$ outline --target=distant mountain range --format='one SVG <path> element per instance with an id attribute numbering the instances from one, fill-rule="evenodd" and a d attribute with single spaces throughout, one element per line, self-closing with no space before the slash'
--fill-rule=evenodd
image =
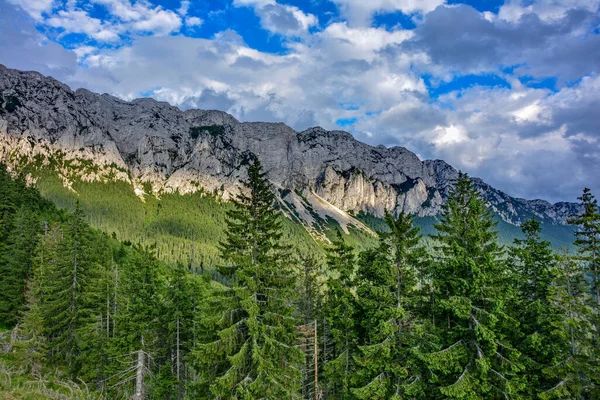
<path id="1" fill-rule="evenodd" d="M 350 227 L 370 231 L 357 215 L 382 216 L 386 209 L 396 213 L 404 211 L 428 218 L 437 214 L 459 172 L 442 160 L 422 160 L 404 147 L 374 147 L 358 141 L 349 133 L 342 131 L 327 131 L 318 126 L 299 133 L 282 123 L 240 122 L 226 112 L 209 110 L 181 110 L 164 102 L 143 98 L 127 102 L 106 94 L 96 94 L 84 89 L 72 90 L 65 84 L 35 72 L 24 72 L 0 66 L 0 159 L 14 169 L 49 168 L 56 172 L 67 189 L 76 181 L 124 181 L 141 198 L 178 192 L 182 194 L 203 191 L 227 198 L 239 191 L 239 181 L 245 177 L 247 163 L 253 154 L 260 158 L 269 178 L 277 189 L 282 208 L 291 219 L 304 225 L 309 232 L 319 235 L 327 221 L 336 221 L 345 231 Z M 545 201 L 514 198 L 476 178 L 475 182 L 484 197 L 502 220 L 515 226 L 534 215 L 548 225 L 564 226 L 568 216 L 580 210 L 578 204 L 565 202 L 553 204 Z"/>

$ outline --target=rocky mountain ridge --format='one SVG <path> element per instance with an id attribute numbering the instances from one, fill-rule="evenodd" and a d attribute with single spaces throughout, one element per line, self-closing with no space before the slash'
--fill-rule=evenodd
<path id="1" fill-rule="evenodd" d="M 76 179 L 92 181 L 121 180 L 128 182 L 140 197 L 176 192 L 184 194 L 201 190 L 228 197 L 237 192 L 247 164 L 253 155 L 260 157 L 269 178 L 278 190 L 279 197 L 288 216 L 304 224 L 309 230 L 318 231 L 320 224 L 334 218 L 346 230 L 348 225 L 368 229 L 352 216 L 362 212 L 381 217 L 386 209 L 396 213 L 403 211 L 422 216 L 436 216 L 458 171 L 441 160 L 422 160 L 404 147 L 374 147 L 358 141 L 348 132 L 327 131 L 318 126 L 299 133 L 282 123 L 240 122 L 226 112 L 202 110 L 183 111 L 166 103 L 144 98 L 128 102 L 106 94 L 96 94 L 84 89 L 72 90 L 66 85 L 38 73 L 13 70 L 0 65 L 0 159 L 15 169 L 31 166 L 56 169 L 67 188 Z M 516 225 L 533 215 L 557 225 L 565 224 L 568 216 L 578 211 L 578 205 L 566 202 L 553 204 L 540 200 L 517 199 L 491 187 L 478 178 L 474 180 L 491 207 L 507 222 Z"/>

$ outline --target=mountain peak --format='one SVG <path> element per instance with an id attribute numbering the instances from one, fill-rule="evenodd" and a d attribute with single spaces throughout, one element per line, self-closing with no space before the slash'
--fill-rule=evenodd
<path id="1" fill-rule="evenodd" d="M 306 204 L 303 199 L 311 198 L 329 204 L 332 210 L 354 213 L 363 212 L 381 216 L 386 209 L 398 214 L 403 211 L 423 216 L 437 215 L 458 172 L 442 160 L 421 160 L 405 147 L 370 146 L 355 139 L 350 133 L 339 130 L 329 131 L 317 126 L 299 133 L 283 123 L 241 122 L 226 112 L 215 110 L 182 110 L 165 102 L 142 98 L 128 102 L 106 94 L 100 95 L 81 88 L 73 92 L 68 86 L 38 73 L 12 70 L 2 66 L 0 70 L 0 157 L 13 163 L 16 168 L 25 163 L 59 164 L 57 168 L 67 183 L 73 179 L 99 180 L 116 179 L 127 181 L 135 188 L 150 185 L 155 194 L 174 192 L 186 193 L 201 190 L 221 193 L 225 198 L 240 190 L 240 183 L 251 155 L 259 156 L 271 181 L 287 193 L 299 193 L 303 198 L 283 200 L 307 210 L 316 205 Z M 532 216 L 562 224 L 578 207 L 570 202 L 553 205 L 546 202 L 515 199 L 475 178 L 476 184 L 488 202 L 505 221 L 517 225 Z M 97 167 L 87 169 L 73 167 L 89 163 Z"/>

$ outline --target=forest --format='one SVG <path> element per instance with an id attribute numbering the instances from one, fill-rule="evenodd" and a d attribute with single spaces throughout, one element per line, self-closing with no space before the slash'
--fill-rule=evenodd
<path id="1" fill-rule="evenodd" d="M 0 399 L 344 399 L 600 399 L 600 212 L 594 195 L 586 188 L 579 199 L 582 212 L 569 218 L 575 232 L 572 248 L 559 250 L 541 238 L 542 224 L 533 218 L 521 224 L 522 236 L 509 245 L 500 244 L 496 220 L 467 175 L 460 173 L 431 235 L 423 236 L 409 214 L 385 215 L 386 226 L 368 246 L 359 246 L 338 233 L 323 254 L 289 239 L 277 200 L 257 158 L 250 164 L 244 190 L 227 207 L 213 271 L 158 257 L 156 245 L 135 243 L 93 227 L 78 203 L 72 211 L 58 207 L 20 177 L 0 168 Z"/>

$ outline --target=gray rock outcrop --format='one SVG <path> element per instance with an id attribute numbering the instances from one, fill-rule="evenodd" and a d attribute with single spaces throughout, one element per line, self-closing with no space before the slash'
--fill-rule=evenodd
<path id="1" fill-rule="evenodd" d="M 84 89 L 73 90 L 52 78 L 37 73 L 12 70 L 0 65 L 0 158 L 14 169 L 26 162 L 55 167 L 67 187 L 73 179 L 94 180 L 124 179 L 141 197 L 145 187 L 151 186 L 154 195 L 173 192 L 187 193 L 202 190 L 219 193 L 226 198 L 237 192 L 247 164 L 253 155 L 260 157 L 269 178 L 282 192 L 281 198 L 294 215 L 306 222 L 317 208 L 326 214 L 365 212 L 380 216 L 387 210 L 397 213 L 403 211 L 423 216 L 436 215 L 459 172 L 442 160 L 423 161 L 404 147 L 374 147 L 357 141 L 348 132 L 323 130 L 319 126 L 299 133 L 282 123 L 240 122 L 225 112 L 209 110 L 181 110 L 166 103 L 147 98 L 127 102 L 106 94 L 96 94 Z M 578 206 L 572 203 L 551 204 L 540 200 L 531 201 L 513 198 L 475 178 L 476 184 L 495 211 L 507 222 L 518 225 L 527 218 L 535 216 L 560 224 L 566 223 L 567 216 L 577 211 Z"/>

